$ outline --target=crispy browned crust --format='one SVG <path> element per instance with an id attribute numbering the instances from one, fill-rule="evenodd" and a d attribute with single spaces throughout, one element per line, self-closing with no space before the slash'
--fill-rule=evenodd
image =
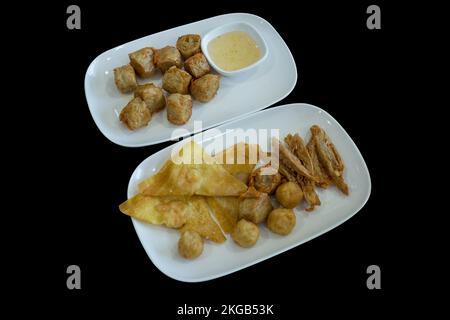
<path id="1" fill-rule="evenodd" d="M 303 176 L 313 181 L 317 181 L 317 178 L 313 176 L 310 172 L 291 151 L 280 142 L 278 140 L 279 150 L 279 155 L 280 163 L 294 172 L 298 175 Z"/>
<path id="2" fill-rule="evenodd" d="M 317 153 L 318 159 L 321 164 L 336 185 L 343 193 L 347 195 L 349 194 L 349 190 L 348 186 L 345 182 L 343 176 L 344 165 L 342 159 L 337 150 L 323 129 L 316 125 L 315 125 L 310 128 L 315 145 L 315 149 Z"/>
<path id="3" fill-rule="evenodd" d="M 310 155 L 306 147 L 302 138 L 297 134 L 293 135 L 289 134 L 284 139 L 289 149 L 300 161 L 304 166 L 310 172 L 314 175 L 314 168 L 312 160 Z M 306 177 L 298 176 L 298 182 L 302 189 L 305 197 L 306 202 L 308 203 L 309 207 L 304 210 L 308 211 L 313 211 L 314 207 L 321 204 L 320 200 L 315 190 L 315 182 L 310 179 Z"/>
<path id="4" fill-rule="evenodd" d="M 317 185 L 323 188 L 327 188 L 332 182 L 332 180 L 328 175 L 319 160 L 317 154 L 315 144 L 315 140 L 311 138 L 307 145 L 307 148 L 311 158 L 314 169 L 314 174 L 318 179 Z"/>

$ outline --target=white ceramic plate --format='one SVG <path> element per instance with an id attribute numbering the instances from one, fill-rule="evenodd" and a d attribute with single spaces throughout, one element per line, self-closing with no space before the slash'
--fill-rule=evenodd
<path id="1" fill-rule="evenodd" d="M 206 240 L 203 255 L 192 261 L 188 261 L 178 256 L 177 245 L 179 234 L 177 230 L 151 225 L 132 219 L 137 235 L 153 264 L 169 277 L 186 282 L 196 282 L 210 280 L 236 271 L 252 265 L 295 247 L 332 229 L 344 222 L 358 212 L 368 200 L 371 189 L 371 182 L 367 167 L 356 145 L 335 119 L 322 109 L 308 104 L 290 104 L 258 112 L 247 117 L 220 126 L 194 136 L 193 139 L 208 149 L 213 137 L 230 136 L 238 129 L 279 129 L 281 139 L 287 134 L 296 132 L 309 141 L 309 127 L 316 124 L 324 128 L 339 151 L 346 166 L 344 176 L 351 193 L 347 198 L 333 186 L 325 190 L 317 189 L 322 204 L 311 213 L 307 213 L 300 208 L 296 208 L 297 224 L 289 236 L 279 236 L 269 231 L 265 226 L 261 226 L 260 238 L 254 247 L 247 249 L 240 248 L 229 237 L 225 243 L 218 245 Z M 138 182 L 155 173 L 169 157 L 173 147 L 186 143 L 185 139 L 150 156 L 139 165 L 131 176 L 128 188 L 128 198 L 136 194 Z M 234 143 L 228 142 L 226 147 Z"/>
<path id="2" fill-rule="evenodd" d="M 130 42 L 107 51 L 98 56 L 90 65 L 85 75 L 85 92 L 90 111 L 95 122 L 102 133 L 111 141 L 122 146 L 134 147 L 150 145 L 162 142 L 203 130 L 254 112 L 260 110 L 273 104 L 287 96 L 295 86 L 297 79 L 297 70 L 292 55 L 284 41 L 274 28 L 265 20 L 255 15 L 240 13 L 234 13 L 211 18 L 147 36 Z M 168 45 L 175 45 L 178 37 L 184 34 L 193 33 L 204 35 L 214 28 L 233 22 L 245 22 L 257 29 L 266 42 L 268 50 L 268 56 L 258 67 L 241 76 L 231 77 L 222 77 L 219 92 L 213 100 L 205 104 L 194 102 L 192 118 L 185 125 L 177 126 L 168 122 L 165 110 L 154 115 L 148 126 L 134 131 L 127 130 L 120 122 L 118 118 L 121 110 L 131 98 L 133 94 L 121 94 L 117 89 L 114 83 L 113 68 L 129 63 L 128 54 L 143 47 L 149 46 L 159 48 Z M 162 75 L 158 72 L 151 78 L 139 81 L 140 83 L 153 82 L 161 84 Z M 194 126 L 194 120 L 202 120 L 202 126 Z"/>

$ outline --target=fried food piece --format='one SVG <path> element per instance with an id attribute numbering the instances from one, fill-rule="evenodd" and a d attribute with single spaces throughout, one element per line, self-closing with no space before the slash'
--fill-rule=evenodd
<path id="1" fill-rule="evenodd" d="M 267 226 L 271 231 L 280 235 L 287 235 L 292 231 L 295 226 L 296 222 L 296 217 L 292 209 L 278 208 L 272 211 L 269 215 L 267 219 Z"/>
<path id="2" fill-rule="evenodd" d="M 170 228 L 179 228 L 186 223 L 189 211 L 193 210 L 186 197 L 156 197 L 146 196 L 142 194 L 137 194 L 137 195 L 127 200 L 119 206 L 120 211 L 125 214 L 151 224 L 160 225 L 164 225 Z"/>
<path id="3" fill-rule="evenodd" d="M 276 144 L 278 143 L 279 148 L 279 152 L 280 164 L 284 165 L 284 166 L 297 174 L 305 177 L 313 181 L 318 180 L 311 173 L 300 161 L 293 153 L 280 142 L 276 138 L 272 138 L 276 141 L 273 142 Z"/>
<path id="4" fill-rule="evenodd" d="M 207 74 L 191 82 L 190 90 L 194 98 L 201 102 L 207 102 L 213 99 L 217 92 L 219 88 L 220 84 L 220 77 L 217 75 L 211 74 Z"/>
<path id="5" fill-rule="evenodd" d="M 284 139 L 290 151 L 299 159 L 302 164 L 309 172 L 315 176 L 315 169 L 310 155 L 307 148 L 304 143 L 303 139 L 297 134 L 293 135 L 289 134 Z M 305 177 L 297 177 L 297 181 L 301 187 L 303 191 L 305 199 L 309 206 L 305 211 L 310 211 L 314 210 L 314 207 L 321 204 L 320 200 L 315 190 L 315 182 Z"/>
<path id="6" fill-rule="evenodd" d="M 151 119 L 152 115 L 150 111 L 147 107 L 144 101 L 140 98 L 134 98 L 123 108 L 120 114 L 119 118 L 130 130 L 134 130 L 143 127 L 147 125 Z"/>
<path id="7" fill-rule="evenodd" d="M 328 175 L 319 160 L 317 155 L 316 148 L 315 139 L 311 138 L 307 145 L 307 147 L 309 154 L 310 154 L 314 169 L 314 173 L 315 175 L 318 179 L 317 185 L 318 185 L 323 188 L 327 188 L 332 182 L 331 178 Z"/>
<path id="8" fill-rule="evenodd" d="M 302 201 L 303 197 L 303 191 L 297 183 L 291 181 L 284 183 L 278 187 L 275 194 L 278 201 L 283 207 L 290 209 L 294 208 Z"/>
<path id="9" fill-rule="evenodd" d="M 180 229 L 181 232 L 190 231 L 194 231 L 201 235 L 204 238 L 208 239 L 217 243 L 223 243 L 226 239 L 219 227 L 210 216 L 209 209 L 206 201 L 204 197 L 197 196 L 193 196 L 188 198 L 191 205 L 194 209 L 187 212 L 186 224 Z"/>
<path id="10" fill-rule="evenodd" d="M 231 174 L 238 179 L 247 184 L 250 176 L 254 168 L 260 157 L 260 150 L 258 144 L 249 144 L 241 142 L 235 144 L 228 148 L 216 154 L 214 157 L 218 163 L 222 164 L 225 169 Z"/>
<path id="11" fill-rule="evenodd" d="M 239 221 L 231 234 L 232 239 L 240 246 L 246 248 L 254 246 L 257 241 L 259 237 L 260 232 L 258 226 L 251 222 L 244 219 L 239 220 Z"/>
<path id="12" fill-rule="evenodd" d="M 221 165 L 214 163 L 214 159 L 203 150 L 199 145 L 194 142 L 186 143 L 176 154 L 172 154 L 172 159 L 167 161 L 159 171 L 139 184 L 139 189 L 143 194 L 156 196 L 177 195 L 182 195 L 189 196 L 193 195 L 216 196 L 238 196 L 247 190 L 247 186 L 227 172 Z M 193 161 L 192 157 L 196 160 L 200 157 L 199 161 Z M 186 156 L 190 159 L 185 160 Z"/>
<path id="13" fill-rule="evenodd" d="M 181 69 L 182 65 L 182 60 L 181 55 L 177 48 L 170 46 L 163 47 L 165 48 L 158 49 L 154 51 L 154 61 L 158 69 L 160 69 L 162 73 L 165 73 L 170 67 L 175 66 Z"/>
<path id="14" fill-rule="evenodd" d="M 189 93 L 189 85 L 192 78 L 190 74 L 185 71 L 178 68 L 172 65 L 165 73 L 163 77 L 162 84 L 163 89 L 164 89 L 170 93 L 174 93 L 187 94 Z"/>
<path id="15" fill-rule="evenodd" d="M 239 207 L 239 219 L 245 219 L 252 222 L 256 224 L 266 221 L 267 216 L 273 209 L 270 198 L 267 193 L 260 193 L 257 197 L 253 198 L 242 198 Z"/>
<path id="16" fill-rule="evenodd" d="M 134 96 L 142 99 L 151 113 L 155 113 L 165 108 L 166 100 L 162 89 L 152 83 L 146 83 L 148 84 L 139 85 L 134 92 Z"/>
<path id="17" fill-rule="evenodd" d="M 251 175 L 249 185 L 255 187 L 255 189 L 263 193 L 271 194 L 277 187 L 281 182 L 281 176 L 277 171 L 272 174 L 262 174 L 263 166 L 254 171 Z M 270 166 L 269 164 L 264 167 Z"/>
<path id="18" fill-rule="evenodd" d="M 197 53 L 201 51 L 201 39 L 200 35 L 196 34 L 188 34 L 186 35 L 181 36 L 177 39 L 176 46 L 177 48 L 180 52 L 184 59 L 186 59 Z"/>
<path id="19" fill-rule="evenodd" d="M 229 233 L 233 230 L 237 223 L 239 215 L 239 205 L 240 201 L 238 197 L 205 197 L 209 206 L 213 212 L 222 229 L 225 233 Z"/>
<path id="20" fill-rule="evenodd" d="M 311 138 L 315 140 L 317 155 L 320 162 L 328 174 L 336 185 L 345 195 L 349 194 L 348 186 L 345 182 L 343 176 L 344 165 L 342 159 L 339 154 L 334 145 L 329 138 L 323 129 L 316 125 L 315 125 L 310 128 L 313 137 Z"/>
<path id="21" fill-rule="evenodd" d="M 168 121 L 174 124 L 179 125 L 185 124 L 190 118 L 192 114 L 192 99 L 190 95 L 184 95 L 177 93 L 175 93 L 168 96 L 167 101 L 167 117 Z"/>
<path id="22" fill-rule="evenodd" d="M 129 64 L 122 66 L 114 69 L 114 77 L 115 83 L 118 89 L 123 93 L 128 93 L 133 91 L 137 87 L 137 83 L 134 68 Z"/>
<path id="23" fill-rule="evenodd" d="M 145 78 L 150 77 L 154 73 L 155 69 L 154 60 L 153 62 L 154 57 L 154 53 L 153 48 L 147 47 L 134 52 L 129 54 L 130 63 L 136 72 L 140 77 Z"/>
<path id="24" fill-rule="evenodd" d="M 203 54 L 201 53 L 197 53 L 186 60 L 184 66 L 186 71 L 190 73 L 193 77 L 198 78 L 199 78 L 207 74 L 211 71 L 211 68 L 207 60 Z"/>
<path id="25" fill-rule="evenodd" d="M 201 236 L 197 232 L 193 231 L 185 231 L 181 233 L 180 238 L 178 242 L 178 251 L 180 255 L 184 258 L 188 259 L 192 259 L 196 258 L 202 254 L 203 250 L 203 240 Z"/>

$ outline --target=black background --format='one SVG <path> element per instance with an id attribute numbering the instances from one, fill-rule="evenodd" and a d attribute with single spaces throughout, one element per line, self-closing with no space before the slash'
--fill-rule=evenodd
<path id="1" fill-rule="evenodd" d="M 395 160 L 405 147 L 391 140 L 392 130 L 398 130 L 397 117 L 409 107 L 400 100 L 407 57 L 399 50 L 411 35 L 401 19 L 406 13 L 383 2 L 376 2 L 381 8 L 382 30 L 368 30 L 366 26 L 366 8 L 373 2 L 304 2 L 294 5 L 289 2 L 236 1 L 154 2 L 111 2 L 65 1 L 49 5 L 41 4 L 31 11 L 42 47 L 33 52 L 34 57 L 46 62 L 38 67 L 42 73 L 33 83 L 43 90 L 55 92 L 55 99 L 45 102 L 45 109 L 35 121 L 46 121 L 37 133 L 44 139 L 34 157 L 37 178 L 52 185 L 51 191 L 37 186 L 33 192 L 44 206 L 45 216 L 40 217 L 35 246 L 26 258 L 28 265 L 39 261 L 39 290 L 45 291 L 52 301 L 73 311 L 93 307 L 101 311 L 113 311 L 132 302 L 134 310 L 142 311 L 152 319 L 175 319 L 177 307 L 183 304 L 217 306 L 224 304 L 275 304 L 276 319 L 292 319 L 294 314 L 300 316 L 308 309 L 319 314 L 337 312 L 342 315 L 359 314 L 351 305 L 361 306 L 367 311 L 359 315 L 383 315 L 387 307 L 398 305 L 397 296 L 407 294 L 414 296 L 414 288 L 406 289 L 410 280 L 411 262 L 406 237 L 399 229 L 399 221 L 408 213 L 395 199 L 402 192 L 391 182 L 393 176 L 401 179 Z M 123 43 L 163 30 L 225 13 L 248 12 L 264 17 L 276 28 L 292 52 L 298 68 L 298 83 L 289 96 L 275 105 L 299 102 L 314 104 L 326 110 L 344 127 L 359 148 L 368 166 L 372 181 L 372 194 L 366 206 L 349 221 L 327 233 L 292 250 L 243 270 L 212 281 L 191 284 L 179 282 L 166 277 L 151 263 L 138 240 L 130 219 L 118 211 L 118 205 L 125 199 L 129 176 L 141 161 L 172 142 L 139 148 L 127 148 L 115 145 L 106 139 L 95 126 L 88 109 L 84 93 L 84 76 L 89 63 L 102 52 Z M 72 264 L 80 265 L 82 272 L 82 290 L 66 289 L 66 267 Z M 81 8 L 81 30 L 67 30 L 66 25 L 66 7 L 77 3 Z M 381 267 L 381 290 L 368 290 L 366 286 L 366 269 L 371 263 Z"/>

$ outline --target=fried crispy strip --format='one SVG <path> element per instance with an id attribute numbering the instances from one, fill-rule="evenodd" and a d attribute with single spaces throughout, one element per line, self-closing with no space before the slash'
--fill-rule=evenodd
<path id="1" fill-rule="evenodd" d="M 316 146 L 317 155 L 320 162 L 323 166 L 328 174 L 336 185 L 344 194 L 349 195 L 348 185 L 344 182 L 343 175 L 344 165 L 342 159 L 337 151 L 335 147 L 328 137 L 323 129 L 316 125 L 315 125 L 310 128 L 312 135 L 312 139 L 314 139 Z"/>
<path id="2" fill-rule="evenodd" d="M 314 174 L 314 168 L 311 157 L 304 143 L 302 138 L 297 134 L 294 135 L 288 134 L 284 140 L 290 150 L 311 173 Z M 304 210 L 308 211 L 313 211 L 314 207 L 321 204 L 320 200 L 315 190 L 315 182 L 305 177 L 299 177 L 298 181 L 303 191 L 306 200 L 309 205 L 310 206 Z"/>
<path id="3" fill-rule="evenodd" d="M 279 164 L 279 169 L 278 169 L 280 174 L 285 177 L 288 181 L 295 182 L 296 182 L 296 178 L 295 175 L 290 172 L 289 169 L 282 164 Z"/>
<path id="4" fill-rule="evenodd" d="M 311 180 L 313 181 L 317 181 L 317 178 L 313 176 L 310 172 L 291 151 L 275 138 L 272 139 L 276 140 L 275 143 L 278 142 L 279 148 L 279 153 L 280 163 L 284 165 L 286 167 L 293 171 L 298 175 L 306 177 Z"/>
<path id="5" fill-rule="evenodd" d="M 327 188 L 331 183 L 332 181 L 319 161 L 316 150 L 316 146 L 315 141 L 312 137 L 307 145 L 307 149 L 310 155 L 313 164 L 314 170 L 314 174 L 318 179 L 317 185 L 318 185 L 323 188 Z"/>

